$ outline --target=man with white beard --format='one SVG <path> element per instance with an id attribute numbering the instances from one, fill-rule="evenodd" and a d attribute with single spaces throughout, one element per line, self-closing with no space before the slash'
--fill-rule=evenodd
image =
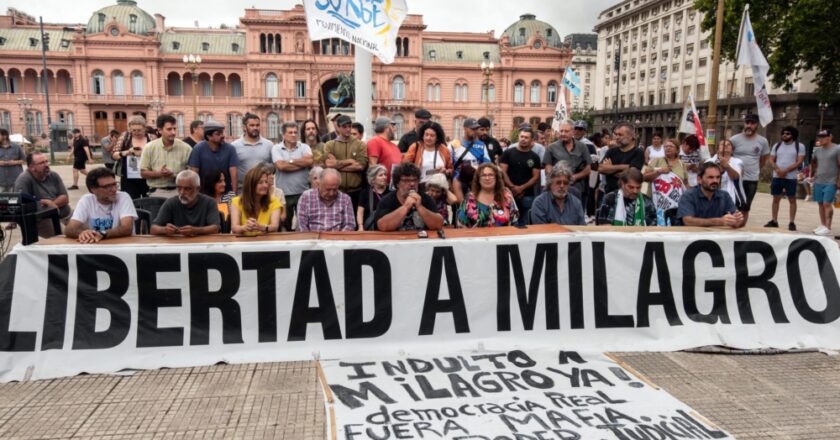
<path id="1" fill-rule="evenodd" d="M 188 237 L 202 235 L 219 233 L 221 220 L 216 201 L 210 197 L 200 193 L 200 180 L 198 174 L 191 170 L 183 170 L 176 177 L 176 188 L 179 195 L 168 198 L 161 207 L 151 227 L 151 234 L 171 236 L 176 234 Z"/>

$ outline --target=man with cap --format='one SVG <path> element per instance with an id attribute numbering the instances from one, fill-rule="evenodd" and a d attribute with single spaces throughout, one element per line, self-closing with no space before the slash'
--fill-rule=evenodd
<path id="1" fill-rule="evenodd" d="M 353 137 L 351 133 L 352 120 L 347 115 L 343 115 L 336 120 L 337 134 L 336 138 L 327 142 L 324 148 L 325 158 L 325 167 L 337 170 L 340 175 L 340 190 L 350 196 L 354 213 L 358 205 L 359 198 L 364 182 L 364 173 L 368 165 L 368 155 L 366 145 L 360 140 Z"/>
<path id="2" fill-rule="evenodd" d="M 199 175 L 202 180 L 206 178 L 214 171 L 221 171 L 225 177 L 225 192 L 237 192 L 238 184 L 237 168 L 239 162 L 236 150 L 231 144 L 225 142 L 224 137 L 225 126 L 217 121 L 210 120 L 204 124 L 204 136 L 205 140 L 197 144 L 189 157 L 188 166 Z"/>
<path id="3" fill-rule="evenodd" d="M 336 138 L 338 129 L 338 125 L 337 122 L 339 118 L 343 116 L 341 113 L 338 113 L 333 116 L 331 120 L 333 124 L 334 130 L 322 136 L 321 136 L 320 142 L 325 143 Z"/>
<path id="4" fill-rule="evenodd" d="M 384 117 L 380 117 L 375 120 L 374 125 L 374 131 L 376 135 L 367 142 L 367 149 L 369 161 L 369 166 L 381 165 L 385 167 L 389 183 L 391 177 L 392 171 L 395 166 L 399 165 L 402 160 L 402 155 L 398 147 L 392 143 L 394 136 L 394 122 L 388 118 Z"/>
<path id="5" fill-rule="evenodd" d="M 487 146 L 479 138 L 479 130 L 480 126 L 476 119 L 472 118 L 466 118 L 463 124 L 464 136 L 462 139 L 456 139 L 451 142 L 451 156 L 454 162 L 455 172 L 455 177 L 458 177 L 460 166 L 465 163 L 471 164 L 476 169 L 482 163 L 492 162 Z"/>
<path id="6" fill-rule="evenodd" d="M 748 221 L 751 205 L 756 193 L 760 172 L 770 155 L 770 148 L 767 139 L 756 132 L 760 118 L 754 114 L 747 114 L 744 118 L 744 130 L 730 139 L 734 149 L 733 156 L 739 159 L 743 162 L 742 176 L 741 180 L 746 198 L 746 203 L 739 209 L 743 212 L 744 222 Z"/>
<path id="7" fill-rule="evenodd" d="M 833 213 L 833 204 L 835 200 L 837 189 L 840 185 L 840 146 L 834 144 L 832 135 L 829 130 L 820 130 L 817 134 L 816 148 L 813 150 L 811 162 L 811 174 L 814 178 L 813 200 L 819 204 L 820 226 L 813 231 L 816 235 L 828 236 L 832 235 L 831 229 Z"/>
<path id="8" fill-rule="evenodd" d="M 764 227 L 778 228 L 778 214 L 781 200 L 783 195 L 789 200 L 789 221 L 788 229 L 792 231 L 796 230 L 795 220 L 797 208 L 796 195 L 798 183 L 797 175 L 805 159 L 806 147 L 798 141 L 798 131 L 795 127 L 789 126 L 781 130 L 781 140 L 772 147 L 769 161 L 774 170 L 771 182 L 771 193 L 773 197 L 772 210 L 772 218 Z"/>
<path id="9" fill-rule="evenodd" d="M 478 118 L 479 130 L 478 128 L 479 138 L 487 147 L 491 161 L 498 164 L 503 151 L 503 149 L 499 141 L 489 134 L 492 123 L 487 117 Z"/>
<path id="10" fill-rule="evenodd" d="M 587 148 L 590 154 L 597 154 L 596 148 L 593 142 L 586 137 L 588 129 L 588 123 L 583 120 L 576 120 L 573 125 L 573 137 L 575 141 L 582 142 Z"/>
<path id="11" fill-rule="evenodd" d="M 411 145 L 422 139 L 422 135 L 420 132 L 420 128 L 432 118 L 431 114 L 428 110 L 420 108 L 415 113 L 415 129 L 408 132 L 403 135 L 398 145 L 400 151 L 403 153 L 407 152 Z"/>

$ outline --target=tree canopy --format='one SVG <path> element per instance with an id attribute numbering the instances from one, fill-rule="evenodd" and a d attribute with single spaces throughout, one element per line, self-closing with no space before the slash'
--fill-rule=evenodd
<path id="1" fill-rule="evenodd" d="M 789 89 L 804 71 L 814 71 L 818 94 L 823 101 L 837 101 L 840 97 L 840 23 L 840 9 L 836 1 L 818 0 L 774 0 L 770 1 L 755 1 L 750 5 L 749 14 L 756 38 L 770 66 L 770 79 L 777 86 Z M 722 59 L 735 61 L 737 43 L 742 13 L 747 0 L 725 0 L 723 36 L 721 47 Z M 703 30 L 711 32 L 710 43 L 714 44 L 713 38 L 716 21 L 717 0 L 694 0 L 694 6 L 704 17 L 701 25 Z"/>

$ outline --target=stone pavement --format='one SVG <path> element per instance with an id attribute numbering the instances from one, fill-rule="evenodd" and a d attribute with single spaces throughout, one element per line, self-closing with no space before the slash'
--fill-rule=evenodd
<path id="1" fill-rule="evenodd" d="M 63 379 L 0 384 L 0 439 L 290 439 L 323 439 L 327 435 L 323 402 L 314 362 L 275 363 L 228 365 L 138 372 L 133 375 L 86 375 Z M 840 357 L 816 353 L 795 353 L 771 355 L 736 355 L 677 352 L 673 353 L 620 353 L 617 357 L 739 439 L 839 439 L 840 432 Z M 759 193 L 749 225 L 760 227 L 769 219 L 770 197 Z M 817 226 L 816 205 L 800 201 L 800 231 L 809 231 Z M 69 166 L 55 166 L 55 170 L 70 182 Z M 787 224 L 787 206 L 783 201 L 780 223 Z M 71 191 L 73 203 L 87 191 Z"/>

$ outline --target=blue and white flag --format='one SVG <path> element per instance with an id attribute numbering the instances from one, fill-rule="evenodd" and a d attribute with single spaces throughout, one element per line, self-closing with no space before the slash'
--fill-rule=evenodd
<path id="1" fill-rule="evenodd" d="M 741 32 L 738 45 L 737 65 L 751 65 L 752 71 L 759 119 L 762 126 L 767 126 L 773 119 L 772 107 L 770 101 L 766 85 L 767 81 L 767 75 L 769 71 L 769 65 L 757 43 L 751 24 L 748 11 L 749 5 L 746 4 L 742 20 Z"/>
<path id="2" fill-rule="evenodd" d="M 573 95 L 577 97 L 581 95 L 580 83 L 580 79 L 570 68 L 566 68 L 562 83 Z"/>

